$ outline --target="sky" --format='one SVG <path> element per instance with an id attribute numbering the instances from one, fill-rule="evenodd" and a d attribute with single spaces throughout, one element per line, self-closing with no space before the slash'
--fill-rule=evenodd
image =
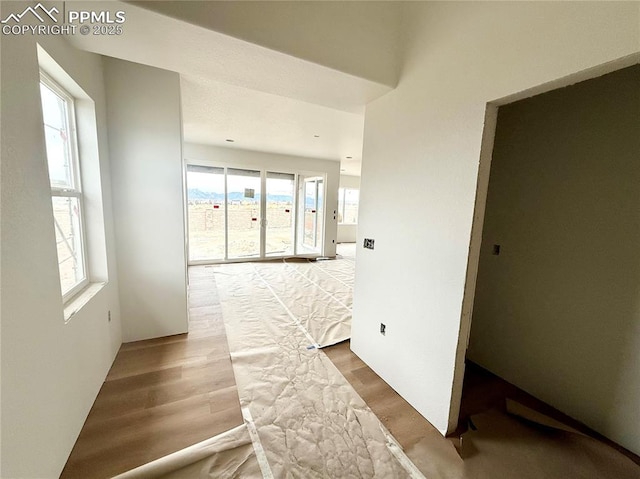
<path id="1" fill-rule="evenodd" d="M 199 172 L 188 172 L 187 179 L 187 186 L 191 189 L 197 189 L 207 192 L 214 192 L 224 194 L 224 175 Z M 231 175 L 227 176 L 229 192 L 244 192 L 245 188 L 250 188 L 255 190 L 255 194 L 260 193 L 260 177 L 236 176 Z M 293 193 L 293 180 L 267 178 L 267 186 L 269 194 L 278 195 L 287 195 L 291 196 Z"/>

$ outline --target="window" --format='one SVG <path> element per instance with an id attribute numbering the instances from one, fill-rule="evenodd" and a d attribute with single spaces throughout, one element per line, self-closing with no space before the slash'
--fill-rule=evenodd
<path id="1" fill-rule="evenodd" d="M 339 202 L 338 206 L 339 220 L 339 224 L 357 224 L 359 197 L 359 189 L 343 188 L 339 188 Z"/>
<path id="2" fill-rule="evenodd" d="M 82 212 L 83 208 L 83 200 L 80 176 L 75 120 L 74 98 L 45 74 L 41 73 L 40 87 L 43 115 L 47 159 L 50 181 L 59 271 L 63 300 L 65 301 L 78 292 L 88 284 L 88 277 L 85 245 L 84 240 L 85 236 Z"/>

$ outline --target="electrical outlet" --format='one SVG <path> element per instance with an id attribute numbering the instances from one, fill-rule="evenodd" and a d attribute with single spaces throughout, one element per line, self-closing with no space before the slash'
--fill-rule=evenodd
<path id="1" fill-rule="evenodd" d="M 364 241 L 363 247 L 366 249 L 370 249 L 373 250 L 374 248 L 374 239 L 365 238 Z"/>
<path id="2" fill-rule="evenodd" d="M 493 255 L 500 255 L 501 246 L 498 244 L 494 244 L 493 247 Z"/>
<path id="3" fill-rule="evenodd" d="M 380 323 L 380 332 L 382 335 L 386 335 L 386 325 L 384 323 Z"/>
<path id="4" fill-rule="evenodd" d="M 108 322 L 111 322 L 111 312 L 109 309 L 108 314 Z"/>

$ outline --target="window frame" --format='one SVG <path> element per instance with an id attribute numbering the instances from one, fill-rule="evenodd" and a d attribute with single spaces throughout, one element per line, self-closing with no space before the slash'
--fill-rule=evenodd
<path id="1" fill-rule="evenodd" d="M 338 196 L 338 201 L 339 225 L 358 225 L 357 218 L 355 222 L 345 222 L 346 202 L 347 190 L 358 191 L 358 210 L 359 208 L 359 188 L 339 187 Z"/>
<path id="2" fill-rule="evenodd" d="M 40 82 L 60 98 L 66 104 L 66 119 L 69 135 L 68 144 L 71 167 L 71 187 L 53 186 L 49 177 L 49 182 L 51 190 L 52 205 L 55 197 L 69 198 L 76 198 L 78 202 L 78 217 L 82 265 L 83 265 L 83 278 L 78 282 L 66 293 L 62 293 L 62 279 L 58 257 L 58 271 L 61 282 L 61 291 L 63 303 L 67 303 L 90 284 L 90 279 L 87 250 L 86 235 L 86 225 L 84 217 L 84 197 L 82 189 L 81 172 L 81 166 L 78 143 L 76 116 L 76 107 L 75 98 L 62 86 L 44 71 L 40 69 Z M 49 160 L 46 148 L 46 133 L 45 135 L 45 154 L 47 158 L 47 172 L 49 167 Z M 43 114 L 42 123 L 44 132 L 46 127 Z M 55 224 L 55 214 L 52 210 L 54 220 Z M 57 255 L 57 241 L 56 243 L 56 257 Z"/>

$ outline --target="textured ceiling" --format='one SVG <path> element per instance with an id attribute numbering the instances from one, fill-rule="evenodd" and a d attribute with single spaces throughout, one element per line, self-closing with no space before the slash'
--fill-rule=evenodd
<path id="1" fill-rule="evenodd" d="M 261 151 L 336 160 L 341 160 L 346 174 L 358 174 L 363 140 L 363 115 L 341 111 L 288 98 L 235 86 L 199 77 L 182 76 L 181 86 L 182 92 L 185 141 L 190 142 Z M 226 139 L 233 139 L 234 143 L 228 143 Z"/>
<path id="2" fill-rule="evenodd" d="M 80 49 L 177 72 L 182 77 L 183 113 L 185 141 L 340 161 L 345 174 L 359 174 L 361 155 L 365 104 L 390 91 L 391 86 L 274 50 L 180 20 L 129 3 L 115 2 L 74 2 L 74 8 L 118 10 L 127 12 L 123 36 L 73 36 L 68 39 Z M 282 46 L 287 38 L 280 32 L 277 42 Z M 206 9 L 209 2 L 188 2 L 199 4 Z M 344 54 L 333 63 L 346 61 Z M 362 47 L 352 53 L 361 55 Z M 231 145 L 226 139 L 236 140 Z M 289 41 L 295 44 L 295 35 Z M 258 21 L 254 16 L 249 23 Z M 324 47 L 318 44 L 318 52 Z"/>

